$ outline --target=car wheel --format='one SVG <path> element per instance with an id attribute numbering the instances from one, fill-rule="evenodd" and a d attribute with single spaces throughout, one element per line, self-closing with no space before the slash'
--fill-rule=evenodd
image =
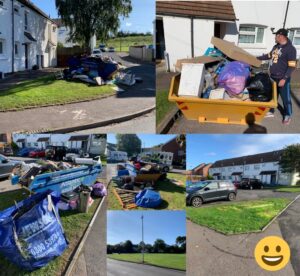
<path id="1" fill-rule="evenodd" d="M 228 198 L 229 201 L 232 201 L 236 199 L 236 197 L 235 193 L 229 193 Z"/>
<path id="2" fill-rule="evenodd" d="M 166 174 L 167 173 L 169 172 L 169 167 L 164 167 L 163 170 Z"/>
<path id="3" fill-rule="evenodd" d="M 202 198 L 200 197 L 194 197 L 193 199 L 192 197 L 191 203 L 193 207 L 197 207 L 196 208 L 201 206 L 203 202 Z"/>
<path id="4" fill-rule="evenodd" d="M 253 190 L 253 186 L 251 184 L 249 188 L 251 190 Z"/>

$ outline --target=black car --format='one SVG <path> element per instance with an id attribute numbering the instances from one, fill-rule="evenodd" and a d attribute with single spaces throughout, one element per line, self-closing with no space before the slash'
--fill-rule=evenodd
<path id="1" fill-rule="evenodd" d="M 251 189 L 249 190 L 256 189 L 263 189 L 263 184 L 260 180 L 253 178 L 243 178 L 239 184 L 239 188 L 246 189 Z"/>
<path id="2" fill-rule="evenodd" d="M 232 182 L 228 181 L 216 180 L 212 180 L 208 181 L 202 181 L 196 184 L 190 186 L 186 188 L 186 201 L 187 205 L 191 205 L 194 207 L 200 207 L 203 202 L 213 201 L 222 199 L 226 199 L 230 201 L 235 200 L 237 194 L 237 190 L 235 186 Z"/>
<path id="3" fill-rule="evenodd" d="M 65 157 L 68 150 L 68 148 L 64 146 L 47 146 L 45 152 L 46 158 L 49 159 L 58 161 L 62 161 L 64 157 Z"/>

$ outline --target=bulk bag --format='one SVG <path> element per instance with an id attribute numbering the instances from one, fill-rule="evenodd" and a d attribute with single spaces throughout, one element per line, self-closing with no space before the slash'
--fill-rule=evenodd
<path id="1" fill-rule="evenodd" d="M 55 192 L 48 191 L 36 194 L 1 212 L 0 213 L 0 252 L 9 260 L 21 268 L 30 271 L 43 267 L 56 257 L 60 256 L 64 251 L 68 245 L 61 222 L 59 217 L 57 205 L 60 198 Z"/>
<path id="2" fill-rule="evenodd" d="M 154 191 L 145 189 L 137 194 L 135 198 L 135 204 L 140 207 L 149 208 L 154 208 L 158 207 L 161 203 L 161 201 L 162 201 L 159 193 Z"/>

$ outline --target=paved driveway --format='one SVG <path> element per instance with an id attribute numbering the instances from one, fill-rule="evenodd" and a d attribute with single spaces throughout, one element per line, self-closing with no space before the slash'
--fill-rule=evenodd
<path id="1" fill-rule="evenodd" d="M 186 275 L 186 273 L 184 272 L 179 271 L 170 269 L 161 268 L 153 266 L 148 265 L 138 264 L 128 262 L 118 261 L 110 259 L 107 259 L 107 276 L 119 276 L 126 275 L 135 276 L 152 276 L 156 275 L 163 276 L 179 276 Z"/>
<path id="2" fill-rule="evenodd" d="M 246 190 L 238 189 L 238 194 L 237 199 L 238 201 L 249 200 L 254 200 L 266 198 L 288 198 L 292 200 L 293 199 L 298 195 L 297 193 L 277 192 L 276 192 L 271 189 L 266 189 L 262 190 L 260 189 L 250 190 Z"/>

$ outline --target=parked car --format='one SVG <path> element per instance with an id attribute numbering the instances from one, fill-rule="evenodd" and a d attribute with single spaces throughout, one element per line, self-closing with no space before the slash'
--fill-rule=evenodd
<path id="1" fill-rule="evenodd" d="M 45 154 L 46 158 L 58 161 L 62 161 L 66 155 L 67 151 L 68 153 L 68 148 L 65 146 L 47 146 L 45 152 Z"/>
<path id="2" fill-rule="evenodd" d="M 115 52 L 115 48 L 113 47 L 108 47 L 107 50 L 107 52 Z"/>
<path id="3" fill-rule="evenodd" d="M 24 157 L 28 157 L 30 152 L 35 150 L 38 148 L 30 147 L 25 147 L 27 148 L 23 148 L 18 151 L 17 156 Z"/>
<path id="4" fill-rule="evenodd" d="M 260 180 L 253 178 L 254 179 L 250 178 L 243 178 L 239 184 L 239 188 L 244 189 L 242 188 L 247 189 L 251 189 L 249 190 L 256 189 L 263 189 L 263 184 Z"/>
<path id="5" fill-rule="evenodd" d="M 232 182 L 228 181 L 220 180 L 208 180 L 206 181 L 202 181 L 190 186 L 186 188 L 186 201 L 187 205 L 191 205 L 194 207 L 200 207 L 203 202 L 213 201 L 222 199 L 226 199 L 232 201 L 236 199 L 237 189 Z"/>
<path id="6" fill-rule="evenodd" d="M 69 162 L 74 162 L 76 158 L 89 158 L 89 154 L 88 153 L 84 153 L 81 149 L 70 149 L 66 154 L 64 158 L 63 156 L 63 160 Z"/>
<path id="7" fill-rule="evenodd" d="M 102 57 L 102 51 L 99 49 L 94 49 L 91 56 L 94 57 Z"/>
<path id="8" fill-rule="evenodd" d="M 36 149 L 34 150 L 29 153 L 29 157 L 32 158 L 41 158 L 45 157 L 45 150 L 41 149 Z"/>
<path id="9" fill-rule="evenodd" d="M 99 50 L 103 52 L 107 51 L 106 50 L 106 45 L 104 44 L 100 44 L 99 46 Z"/>
<path id="10" fill-rule="evenodd" d="M 13 156 L 13 151 L 11 147 L 10 146 L 6 146 L 6 147 L 0 149 L 0 154 L 2 154 L 6 156 Z"/>
<path id="11" fill-rule="evenodd" d="M 11 159 L 8 158 L 3 155 L 0 154 L 0 178 L 5 178 L 10 176 L 13 170 L 13 169 L 16 165 L 21 163 L 21 161 L 19 161 Z"/>

